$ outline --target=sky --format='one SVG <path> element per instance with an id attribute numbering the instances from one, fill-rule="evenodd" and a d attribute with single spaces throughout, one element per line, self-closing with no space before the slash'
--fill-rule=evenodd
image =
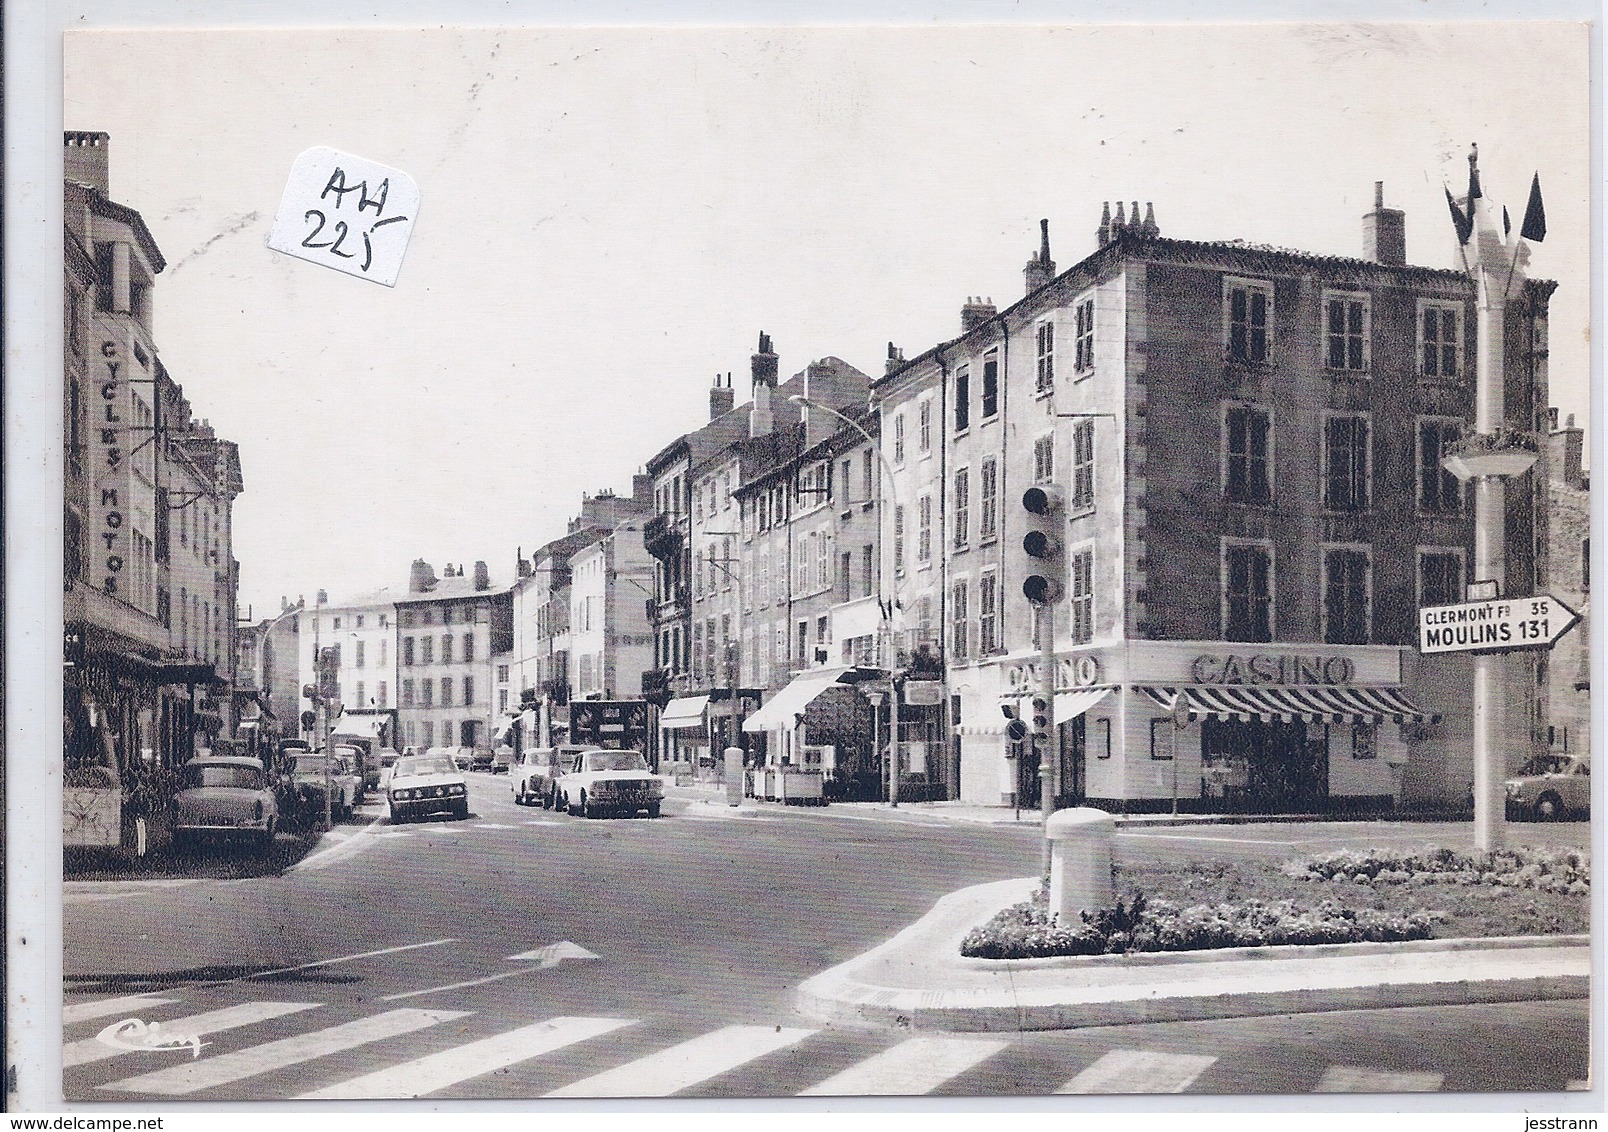
<path id="1" fill-rule="evenodd" d="M 405 584 L 409 562 L 489 564 L 495 581 L 511 581 L 516 557 L 563 533 L 584 492 L 629 491 L 632 474 L 668 442 L 706 421 L 712 375 L 730 371 L 741 404 L 759 332 L 772 335 L 785 376 L 828 354 L 878 374 L 890 339 L 911 356 L 955 334 L 968 295 L 1015 301 L 1044 216 L 1061 271 L 1091 253 L 1103 201 L 1152 202 L 1162 235 L 1193 240 L 1242 239 L 1324 254 L 1361 255 L 1361 218 L 1383 180 L 1386 205 L 1406 210 L 1408 262 L 1450 268 L 1458 262 L 1442 186 L 1463 189 L 1469 142 L 1478 141 L 1485 193 L 1521 218 L 1533 172 L 1545 188 L 1549 238 L 1532 249 L 1531 275 L 1559 280 L 1551 309 L 1552 403 L 1585 424 L 1589 381 L 1589 95 L 1585 25 L 1488 23 L 1324 25 L 212 30 L 70 32 L 65 41 L 64 127 L 110 133 L 112 198 L 141 211 L 168 263 L 155 288 L 155 333 L 162 361 L 218 435 L 239 442 L 245 486 L 234 511 L 241 614 L 272 615 L 281 599 Z M 265 247 L 294 158 L 325 145 L 408 171 L 422 197 L 396 287 L 378 287 Z"/>

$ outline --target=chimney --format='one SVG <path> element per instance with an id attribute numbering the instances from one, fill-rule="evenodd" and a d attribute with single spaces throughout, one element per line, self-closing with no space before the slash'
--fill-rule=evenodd
<path id="1" fill-rule="evenodd" d="M 65 179 L 89 186 L 105 196 L 109 196 L 109 134 L 102 132 L 66 131 L 64 135 Z"/>
<path id="2" fill-rule="evenodd" d="M 969 297 L 961 312 L 962 333 L 968 333 L 993 318 L 997 312 L 992 300 L 979 297 Z"/>
<path id="3" fill-rule="evenodd" d="M 1156 238 L 1160 236 L 1159 227 L 1155 221 L 1153 203 L 1147 201 L 1144 220 L 1141 226 L 1141 235 L 1147 238 Z"/>
<path id="4" fill-rule="evenodd" d="M 1048 218 L 1040 220 L 1041 236 L 1041 247 L 1038 253 L 1028 260 L 1024 268 L 1024 276 L 1027 293 L 1031 293 L 1050 282 L 1055 277 L 1055 264 L 1051 257 L 1048 231 L 1049 223 Z"/>
<path id="5" fill-rule="evenodd" d="M 902 350 L 889 340 L 887 347 L 887 358 L 885 362 L 885 374 L 891 374 L 896 370 L 904 365 L 906 360 Z"/>
<path id="6" fill-rule="evenodd" d="M 753 405 L 750 415 L 750 437 L 757 437 L 771 433 L 775 427 L 771 404 L 771 395 L 776 386 L 779 363 L 779 359 L 773 350 L 770 336 L 762 331 L 759 336 L 758 351 L 751 356 L 751 369 L 753 393 Z"/>
<path id="7" fill-rule="evenodd" d="M 709 392 L 710 420 L 714 420 L 733 409 L 734 405 L 734 394 L 729 382 L 729 375 L 724 385 L 722 382 L 722 376 L 717 373 L 714 379 L 714 383 Z"/>
<path id="8" fill-rule="evenodd" d="M 516 574 L 518 578 L 526 578 L 530 576 L 532 572 L 532 564 L 523 558 L 522 546 L 517 550 L 516 561 Z"/>
<path id="9" fill-rule="evenodd" d="M 632 484 L 632 501 L 652 508 L 654 502 L 654 484 L 652 475 L 638 473 L 633 475 Z"/>
<path id="10" fill-rule="evenodd" d="M 476 592 L 490 589 L 491 585 L 487 563 L 483 560 L 477 560 L 474 565 L 474 588 Z"/>
<path id="11" fill-rule="evenodd" d="M 1106 200 L 1103 204 L 1100 226 L 1097 231 L 1097 248 L 1102 247 L 1109 243 L 1113 235 L 1112 222 L 1110 207 L 1110 202 Z"/>
<path id="12" fill-rule="evenodd" d="M 1363 216 L 1363 258 L 1380 264 L 1401 266 L 1405 264 L 1405 213 L 1400 210 L 1385 208 L 1383 202 L 1383 181 L 1376 181 L 1374 189 L 1374 209 Z"/>
<path id="13" fill-rule="evenodd" d="M 319 589 L 316 594 L 316 606 L 322 607 L 328 604 L 328 600 L 327 591 L 323 589 Z"/>
<path id="14" fill-rule="evenodd" d="M 411 566 L 408 591 L 412 593 L 422 593 L 427 592 L 435 586 L 437 580 L 433 567 L 427 562 L 421 558 L 414 560 Z"/>
<path id="15" fill-rule="evenodd" d="M 801 421 L 804 431 L 803 445 L 807 449 L 826 439 L 836 431 L 839 422 L 829 412 L 812 410 L 807 404 L 801 407 Z M 806 369 L 805 382 L 806 395 L 826 403 L 832 388 L 832 367 L 824 361 L 810 362 Z"/>
<path id="16" fill-rule="evenodd" d="M 1548 450 L 1551 478 L 1574 487 L 1582 487 L 1583 430 L 1576 427 L 1574 414 L 1568 415 L 1565 425 L 1560 429 L 1556 427 L 1557 409 L 1549 409 L 1549 422 L 1553 427 L 1548 436 Z"/>

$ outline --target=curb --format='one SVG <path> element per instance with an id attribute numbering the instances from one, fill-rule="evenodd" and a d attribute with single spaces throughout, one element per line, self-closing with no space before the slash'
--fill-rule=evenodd
<path id="1" fill-rule="evenodd" d="M 1010 1032 L 1342 1010 L 1580 998 L 1591 994 L 1590 936 L 1522 937 L 1287 947 L 1001 961 L 966 959 L 958 954 L 960 938 L 992 911 L 1021 898 L 1035 882 L 1025 879 L 976 886 L 943 896 L 925 916 L 876 948 L 805 981 L 795 994 L 799 1011 L 824 1021 L 869 1027 L 958 1032 Z M 921 987 L 883 985 L 875 971 L 890 966 L 921 975 Z M 1458 955 L 1455 967 L 1440 957 Z"/>

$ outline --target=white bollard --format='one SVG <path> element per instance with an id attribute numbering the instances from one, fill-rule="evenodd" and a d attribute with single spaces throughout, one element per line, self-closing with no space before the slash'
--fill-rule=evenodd
<path id="1" fill-rule="evenodd" d="M 1050 849 L 1049 907 L 1062 925 L 1071 926 L 1080 922 L 1079 912 L 1114 907 L 1113 861 L 1114 819 L 1109 813 L 1093 808 L 1081 807 L 1057 811 L 1045 822 L 1044 830 Z"/>
<path id="2" fill-rule="evenodd" d="M 735 807 L 740 806 L 743 794 L 744 770 L 743 761 L 745 752 L 739 747 L 731 746 L 724 749 L 724 776 L 728 806 Z"/>

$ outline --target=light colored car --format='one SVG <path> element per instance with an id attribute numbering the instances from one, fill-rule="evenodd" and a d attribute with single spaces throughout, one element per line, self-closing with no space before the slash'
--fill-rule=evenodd
<path id="1" fill-rule="evenodd" d="M 516 804 L 525 805 L 540 804 L 544 809 L 553 807 L 557 781 L 573 762 L 574 751 L 561 748 L 532 748 L 524 751 L 521 760 L 509 769 L 513 798 Z"/>
<path id="2" fill-rule="evenodd" d="M 1590 804 L 1590 765 L 1588 759 L 1560 754 L 1547 754 L 1534 757 L 1521 767 L 1517 775 L 1504 781 L 1508 817 L 1531 817 L 1541 820 L 1557 820 L 1572 814 L 1589 818 Z"/>
<path id="3" fill-rule="evenodd" d="M 402 755 L 394 749 L 382 749 L 379 753 L 378 759 L 379 769 L 379 782 L 378 789 L 385 790 L 389 781 L 394 765 Z"/>
<path id="4" fill-rule="evenodd" d="M 472 752 L 470 748 L 455 746 L 439 746 L 431 747 L 423 753 L 428 757 L 435 757 L 446 758 L 457 770 L 466 771 L 470 769 L 472 757 Z"/>
<path id="5" fill-rule="evenodd" d="M 575 756 L 568 771 L 559 779 L 556 787 L 560 806 L 573 815 L 591 817 L 607 814 L 633 814 L 645 810 L 650 818 L 660 816 L 664 791 L 664 779 L 650 770 L 643 756 L 633 750 L 607 750 L 594 748 L 580 751 Z"/>
<path id="6" fill-rule="evenodd" d="M 330 814 L 337 821 L 350 815 L 361 801 L 363 782 L 345 748 L 338 747 L 328 766 L 328 781 L 330 789 Z M 293 755 L 293 784 L 306 812 L 322 813 L 326 778 L 325 754 L 304 752 Z"/>
<path id="7" fill-rule="evenodd" d="M 237 756 L 207 756 L 193 759 L 179 769 L 180 788 L 175 797 L 176 818 L 174 828 L 174 844 L 181 849 L 202 835 L 247 836 L 262 850 L 271 844 L 278 820 L 278 810 L 273 790 L 261 762 L 257 759 Z"/>
<path id="8" fill-rule="evenodd" d="M 394 765 L 386 790 L 392 823 L 411 818 L 436 814 L 449 814 L 460 819 L 468 817 L 467 788 L 463 773 L 454 766 L 450 758 L 440 755 L 402 756 Z"/>

